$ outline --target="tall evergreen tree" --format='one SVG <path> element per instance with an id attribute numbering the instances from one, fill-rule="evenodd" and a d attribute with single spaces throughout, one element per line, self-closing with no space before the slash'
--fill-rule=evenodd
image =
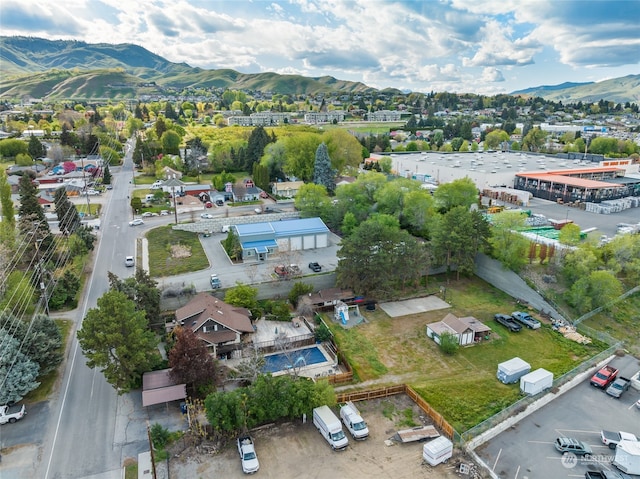
<path id="1" fill-rule="evenodd" d="M 112 180 L 112 176 L 110 172 L 109 165 L 105 165 L 103 172 L 103 184 L 106 185 L 110 185 Z"/>
<path id="2" fill-rule="evenodd" d="M 260 126 L 252 130 L 248 143 L 245 161 L 245 169 L 252 172 L 253 164 L 259 162 L 263 155 L 265 147 L 269 144 L 270 140 L 268 134 L 262 126 Z"/>
<path id="3" fill-rule="evenodd" d="M 317 147 L 314 166 L 313 183 L 325 186 L 327 192 L 331 195 L 335 192 L 336 184 L 335 182 L 336 172 L 332 167 L 326 144 L 323 142 Z"/>
<path id="4" fill-rule="evenodd" d="M 28 146 L 28 152 L 32 159 L 36 160 L 46 155 L 46 147 L 42 144 L 38 138 L 32 135 L 30 138 Z"/>
<path id="5" fill-rule="evenodd" d="M 79 342 L 90 368 L 98 367 L 104 374 L 106 379 L 120 395 L 140 386 L 143 373 L 153 369 L 160 364 L 161 358 L 157 350 L 158 340 L 149 327 L 144 311 L 137 311 L 134 302 L 128 299 L 127 295 L 121 291 L 110 290 L 97 300 L 97 308 L 89 310 L 77 335 Z"/>
<path id="6" fill-rule="evenodd" d="M 267 191 L 269 186 L 269 175 L 267 166 L 258 163 L 254 163 L 253 168 L 252 177 L 255 185 L 263 190 Z"/>
<path id="7" fill-rule="evenodd" d="M 43 209 L 38 200 L 38 191 L 34 183 L 31 175 L 26 174 L 22 176 L 19 182 L 19 187 L 20 205 L 18 210 L 20 218 L 19 229 L 31 246 L 27 249 L 33 254 L 27 259 L 31 259 L 38 248 L 41 254 L 40 258 L 46 261 L 52 253 L 53 238 L 46 220 Z"/>
<path id="8" fill-rule="evenodd" d="M 59 223 L 59 228 L 62 233 L 68 236 L 76 231 L 81 224 L 81 220 L 75 205 L 70 202 L 66 194 L 65 188 L 58 188 L 55 193 L 54 197 L 54 201 L 56 209 L 56 213 Z"/>

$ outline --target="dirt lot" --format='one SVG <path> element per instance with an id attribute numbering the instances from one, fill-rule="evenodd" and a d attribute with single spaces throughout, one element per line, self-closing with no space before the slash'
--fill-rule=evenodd
<path id="1" fill-rule="evenodd" d="M 420 410 L 407 396 L 397 395 L 389 398 L 356 403 L 369 426 L 370 436 L 367 440 L 356 442 L 352 438 L 346 451 L 334 452 L 319 434 L 309 418 L 308 423 L 286 423 L 252 432 L 255 441 L 260 464 L 259 476 L 269 478 L 299 478 L 334 479 L 338 477 L 346 479 L 358 479 L 363 477 L 418 478 L 447 479 L 473 476 L 457 474 L 462 454 L 457 450 L 448 463 L 432 467 L 422 462 L 422 443 L 385 445 L 385 440 L 391 438 L 397 430 L 430 423 L 420 416 Z M 173 450 L 170 463 L 170 477 L 187 478 L 223 477 L 231 479 L 244 477 L 234 442 L 230 442 L 218 453 L 197 453 L 192 447 L 180 452 Z M 179 440 L 176 449 L 181 449 Z"/>

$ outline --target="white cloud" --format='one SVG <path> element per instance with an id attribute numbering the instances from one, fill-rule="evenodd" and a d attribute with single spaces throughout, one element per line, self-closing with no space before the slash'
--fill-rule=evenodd
<path id="1" fill-rule="evenodd" d="M 3 0 L 0 4 L 0 27 L 4 35 L 40 36 L 52 39 L 76 39 L 94 43 L 135 43 L 170 60 L 204 68 L 230 68 L 249 73 L 263 71 L 298 73 L 310 76 L 331 75 L 339 79 L 361 81 L 376 87 L 409 88 L 418 91 L 449 89 L 453 91 L 492 92 L 499 88 L 511 91 L 532 86 L 582 80 L 588 77 L 613 77 L 638 72 L 640 44 L 636 19 L 640 17 L 640 3 L 621 0 L 486 0 L 482 2 L 463 0 L 423 1 L 401 0 L 297 0 L 279 1 L 139 0 L 128 2 L 120 0 Z"/>

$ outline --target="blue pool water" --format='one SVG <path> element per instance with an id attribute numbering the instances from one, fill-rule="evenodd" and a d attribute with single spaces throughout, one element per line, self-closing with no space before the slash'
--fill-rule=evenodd
<path id="1" fill-rule="evenodd" d="M 293 367 L 302 367 L 306 365 L 318 364 L 327 361 L 324 355 L 317 346 L 313 346 L 313 347 L 290 352 L 286 354 L 282 353 L 278 353 L 265 356 L 265 364 L 262 370 L 265 373 L 271 373 L 289 369 Z"/>

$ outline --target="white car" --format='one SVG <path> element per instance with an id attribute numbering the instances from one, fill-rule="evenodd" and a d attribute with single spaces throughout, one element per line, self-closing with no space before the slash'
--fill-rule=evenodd
<path id="1" fill-rule="evenodd" d="M 125 259 L 125 266 L 129 267 L 133 267 L 135 264 L 134 257 L 132 256 L 126 256 Z"/>
<path id="2" fill-rule="evenodd" d="M 151 217 L 158 216 L 158 214 L 153 212 L 146 212 L 141 215 L 143 217 Z"/>
<path id="3" fill-rule="evenodd" d="M 131 226 L 135 226 L 142 225 L 144 224 L 144 221 L 142 219 L 138 218 L 129 222 L 130 227 Z"/>
<path id="4" fill-rule="evenodd" d="M 201 218 L 206 219 L 212 219 L 214 218 L 213 215 L 212 215 L 208 213 L 202 213 L 200 216 Z"/>
<path id="5" fill-rule="evenodd" d="M 161 181 L 157 181 L 153 183 L 151 187 L 152 190 L 157 190 L 162 188 L 163 184 L 163 182 Z"/>
<path id="6" fill-rule="evenodd" d="M 100 194 L 101 193 L 96 190 L 90 189 L 83 194 L 90 196 L 95 196 Z"/>
<path id="7" fill-rule="evenodd" d="M 169 215 L 169 211 L 167 210 L 161 210 L 160 212 L 160 216 L 165 216 Z"/>

